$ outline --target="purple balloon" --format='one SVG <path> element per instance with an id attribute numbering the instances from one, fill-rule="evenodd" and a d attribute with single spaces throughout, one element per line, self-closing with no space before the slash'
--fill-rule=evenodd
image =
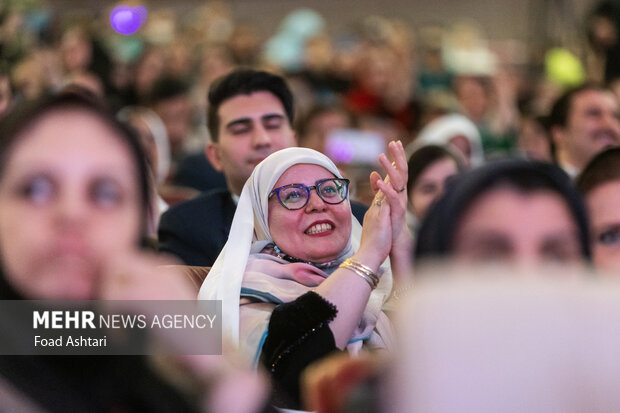
<path id="1" fill-rule="evenodd" d="M 145 23 L 147 18 L 147 8 L 143 6 L 137 6 L 133 8 L 134 13 L 139 16 L 140 24 L 141 25 Z"/>
<path id="2" fill-rule="evenodd" d="M 140 17 L 133 8 L 122 5 L 114 8 L 110 14 L 110 23 L 114 30 L 123 35 L 130 35 L 136 32 L 139 28 L 141 24 Z"/>

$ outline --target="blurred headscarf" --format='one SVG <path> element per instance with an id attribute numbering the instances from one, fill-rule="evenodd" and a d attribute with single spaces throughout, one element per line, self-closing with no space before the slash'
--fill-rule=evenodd
<path id="1" fill-rule="evenodd" d="M 462 154 L 469 160 L 469 166 L 474 167 L 481 166 L 484 162 L 484 156 L 480 134 L 475 124 L 466 117 L 459 114 L 448 114 L 437 118 L 425 126 L 420 132 L 415 140 L 408 146 L 406 151 L 409 156 L 420 147 L 432 144 L 442 146 L 449 146 L 456 147 L 458 146 L 451 142 L 454 138 L 461 136 L 465 138 L 469 144 L 469 154 Z"/>

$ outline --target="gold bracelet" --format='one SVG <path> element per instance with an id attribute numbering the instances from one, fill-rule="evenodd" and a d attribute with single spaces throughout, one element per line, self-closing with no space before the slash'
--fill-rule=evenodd
<path id="1" fill-rule="evenodd" d="M 355 273 L 364 279 L 369 285 L 371 289 L 375 289 L 379 282 L 379 277 L 369 267 L 351 259 L 352 258 L 348 258 L 338 267 L 348 269 Z"/>
<path id="2" fill-rule="evenodd" d="M 362 278 L 368 283 L 371 289 L 377 288 L 376 287 L 374 281 L 365 274 L 360 271 L 357 269 L 351 266 L 340 266 L 343 268 L 348 269 Z"/>
<path id="3" fill-rule="evenodd" d="M 350 258 L 349 258 L 346 260 L 350 262 L 350 264 L 351 264 L 358 267 L 368 274 L 369 274 L 377 278 L 378 281 L 378 276 L 373 272 L 371 268 L 365 265 Z"/>
<path id="4" fill-rule="evenodd" d="M 376 286 L 379 282 L 379 276 L 374 272 L 373 272 L 371 268 L 350 258 L 349 257 L 346 261 L 347 265 L 355 268 L 363 273 L 368 277 L 373 280 L 373 284 Z"/>
<path id="5" fill-rule="evenodd" d="M 376 273 L 369 267 L 356 261 L 351 260 L 351 264 L 358 266 L 361 270 L 365 272 L 367 276 L 368 276 L 373 280 L 375 287 L 377 286 L 380 280 L 380 276 Z"/>

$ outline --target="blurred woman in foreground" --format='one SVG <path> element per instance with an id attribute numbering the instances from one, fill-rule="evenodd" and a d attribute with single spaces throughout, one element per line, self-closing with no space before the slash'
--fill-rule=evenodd
<path id="1" fill-rule="evenodd" d="M 137 139 L 97 103 L 80 94 L 70 93 L 48 97 L 18 107 L 0 124 L 0 298 L 13 300 L 36 299 L 60 300 L 191 300 L 195 295 L 184 275 L 159 267 L 168 261 L 141 252 L 141 241 L 146 234 L 151 193 L 144 154 Z M 198 411 L 208 404 L 200 394 L 190 397 L 170 384 L 149 365 L 146 356 L 97 356 L 1 356 L 0 374 L 24 409 L 41 408 L 51 411 L 114 411 L 141 412 Z M 201 366 L 191 373 L 186 367 L 184 374 L 197 378 L 202 374 L 209 375 L 223 360 L 196 358 Z M 4 340 L 19 332 L 4 331 Z"/>

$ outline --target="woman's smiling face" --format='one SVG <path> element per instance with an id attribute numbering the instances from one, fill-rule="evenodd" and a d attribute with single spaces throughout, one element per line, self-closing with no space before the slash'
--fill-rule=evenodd
<path id="1" fill-rule="evenodd" d="M 337 258 L 346 246 L 351 235 L 351 209 L 348 199 L 338 204 L 327 204 L 318 195 L 315 190 L 311 190 L 308 202 L 304 207 L 296 210 L 290 210 L 281 205 L 276 194 L 269 199 L 268 216 L 269 230 L 276 245 L 286 254 L 306 261 L 319 262 L 327 262 Z M 310 164 L 299 164 L 291 167 L 282 174 L 273 187 L 277 188 L 291 184 L 303 184 L 307 186 L 313 186 L 318 180 L 334 178 L 333 174 L 321 166 Z"/>

